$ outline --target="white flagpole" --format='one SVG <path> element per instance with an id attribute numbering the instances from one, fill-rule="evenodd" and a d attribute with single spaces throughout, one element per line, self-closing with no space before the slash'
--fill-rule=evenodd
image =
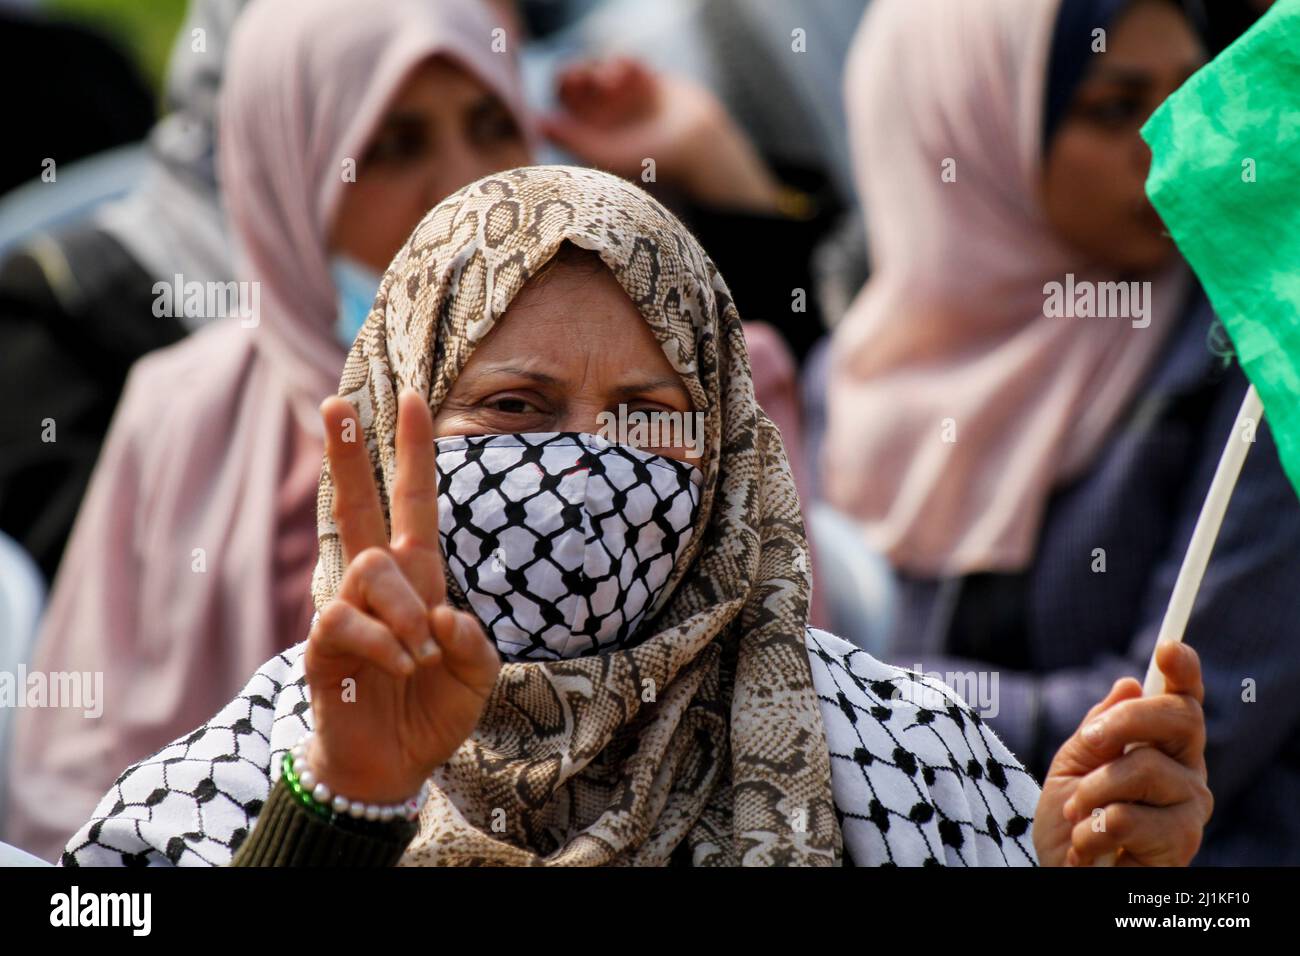
<path id="1" fill-rule="evenodd" d="M 1263 406 L 1255 387 L 1251 385 L 1245 395 L 1230 437 L 1224 448 L 1207 496 L 1196 524 L 1157 638 L 1157 647 L 1161 641 L 1181 641 L 1232 494 L 1263 413 Z M 1164 680 L 1153 651 L 1142 690 L 1146 696 L 1164 692 Z"/>
<path id="2" fill-rule="evenodd" d="M 1231 433 L 1223 451 L 1209 490 L 1196 524 L 1157 637 L 1156 650 L 1164 642 L 1181 642 L 1201 583 L 1230 500 L 1263 413 L 1263 406 L 1255 388 L 1252 384 L 1246 392 Z M 1165 692 L 1164 676 L 1157 666 L 1155 649 L 1153 651 L 1143 684 L 1143 697 Z M 1116 854 L 1107 854 L 1094 862 L 1093 866 L 1113 866 Z M 1141 745 L 1129 745 L 1126 752 Z"/>

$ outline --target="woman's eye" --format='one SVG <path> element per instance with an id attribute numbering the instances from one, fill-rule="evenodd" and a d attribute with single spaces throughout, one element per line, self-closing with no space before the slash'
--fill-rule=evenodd
<path id="1" fill-rule="evenodd" d="M 1143 114 L 1144 104 L 1140 97 L 1117 97 L 1103 100 L 1085 105 L 1081 111 L 1084 117 L 1097 124 L 1112 128 L 1124 127 L 1144 119 Z"/>
<path id="2" fill-rule="evenodd" d="M 509 414 L 524 414 L 535 413 L 539 411 L 537 407 L 526 399 L 515 396 L 507 396 L 490 400 L 484 405 L 489 409 Z"/>
<path id="3" fill-rule="evenodd" d="M 397 165 L 420 159 L 427 150 L 427 134 L 423 128 L 406 125 L 383 130 L 367 150 L 363 160 L 363 165 Z"/>
<path id="4" fill-rule="evenodd" d="M 682 414 L 667 406 L 656 403 L 631 403 L 626 406 L 628 413 L 640 412 L 649 417 L 656 415 L 675 414 L 679 416 Z"/>
<path id="5" fill-rule="evenodd" d="M 476 109 L 470 119 L 469 129 L 472 140 L 478 144 L 487 146 L 498 144 L 504 141 L 521 141 L 522 134 L 518 125 L 509 111 L 500 101 L 493 100 L 489 103 Z"/>

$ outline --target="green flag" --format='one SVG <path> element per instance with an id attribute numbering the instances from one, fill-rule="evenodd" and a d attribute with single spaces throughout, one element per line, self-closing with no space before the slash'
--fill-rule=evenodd
<path id="1" fill-rule="evenodd" d="M 1280 0 L 1256 25 L 1179 89 L 1152 116 L 1141 132 L 1154 153 L 1146 191 L 1179 248 L 1197 275 L 1234 344 L 1241 366 L 1261 395 L 1286 474 L 1300 495 L 1300 0 Z"/>

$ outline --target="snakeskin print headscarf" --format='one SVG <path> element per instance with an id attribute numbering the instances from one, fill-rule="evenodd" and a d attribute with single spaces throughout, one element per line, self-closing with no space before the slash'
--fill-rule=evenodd
<path id="1" fill-rule="evenodd" d="M 808 552 L 792 475 L 778 432 L 755 402 L 739 316 L 721 275 L 686 228 L 647 193 L 623 180 L 592 170 L 553 166 L 518 169 L 484 178 L 445 199 L 425 217 L 388 269 L 370 314 L 347 359 L 338 393 L 356 406 L 386 513 L 395 472 L 396 395 L 407 385 L 421 392 L 435 414 L 474 350 L 525 284 L 568 242 L 598 254 L 638 308 L 705 417 L 704 483 L 694 536 L 667 583 L 668 599 L 627 649 L 561 661 L 505 663 L 475 733 L 434 776 L 435 787 L 404 865 L 664 865 L 832 865 L 840 860 L 841 837 L 833 808 L 828 750 L 804 642 L 810 586 Z M 336 594 L 346 565 L 331 514 L 334 483 L 326 465 L 318 499 L 320 557 L 312 587 L 318 610 Z M 469 607 L 449 577 L 449 601 Z"/>

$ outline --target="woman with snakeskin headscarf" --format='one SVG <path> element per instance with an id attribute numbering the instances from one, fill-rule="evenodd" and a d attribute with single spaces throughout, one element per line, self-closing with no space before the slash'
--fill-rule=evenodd
<path id="1" fill-rule="evenodd" d="M 1210 804 L 1201 761 L 1200 670 L 1191 648 L 1168 647 L 1160 659 L 1171 693 L 1143 700 L 1135 681 L 1119 682 L 1060 753 L 1042 791 L 968 703 L 938 680 L 881 664 L 849 644 L 806 626 L 811 579 L 797 497 L 778 433 L 755 402 L 739 317 L 721 275 L 684 226 L 641 189 L 607 174 L 567 167 L 531 167 L 489 176 L 454 193 L 426 216 L 393 261 L 347 361 L 337 397 L 323 403 L 327 450 L 318 501 L 320 555 L 312 590 L 318 612 L 309 639 L 267 662 L 213 720 L 126 770 L 66 848 L 64 865 L 291 865 L 309 863 L 436 865 L 872 865 L 1016 865 L 1080 863 L 1119 847 L 1135 863 L 1185 863 L 1194 851 Z M 1135 807 L 1128 775 L 1096 774 L 1135 741 L 1153 743 L 1136 777 L 1161 806 Z M 636 415 L 700 422 L 695 443 L 606 429 Z M 1117 824 L 1094 833 L 1089 807 L 1107 807 Z"/>

